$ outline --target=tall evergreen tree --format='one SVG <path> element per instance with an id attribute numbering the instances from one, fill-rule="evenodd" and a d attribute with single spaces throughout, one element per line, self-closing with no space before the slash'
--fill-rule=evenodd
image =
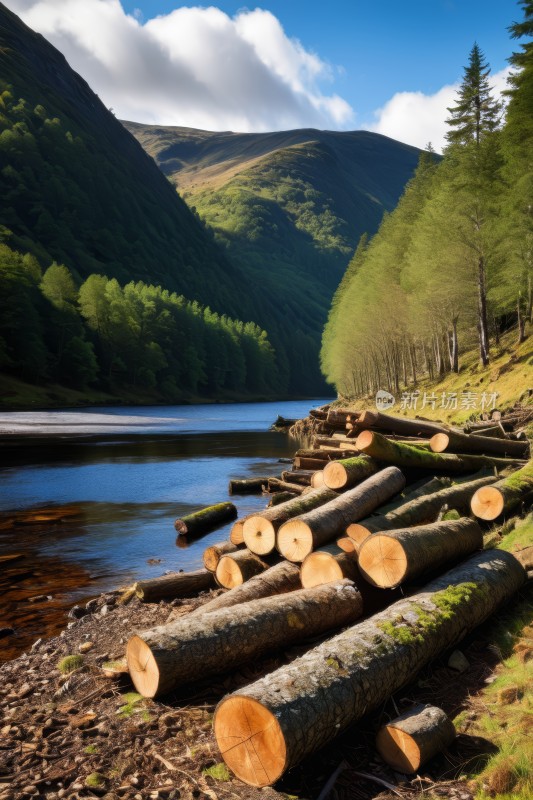
<path id="1" fill-rule="evenodd" d="M 456 105 L 447 109 L 450 113 L 450 117 L 446 121 L 450 128 L 446 135 L 449 144 L 468 144 L 473 141 L 478 145 L 486 133 L 494 131 L 500 126 L 502 105 L 493 98 L 488 79 L 490 68 L 476 42 L 469 55 L 469 64 L 464 70 L 463 80 L 459 90 Z"/>

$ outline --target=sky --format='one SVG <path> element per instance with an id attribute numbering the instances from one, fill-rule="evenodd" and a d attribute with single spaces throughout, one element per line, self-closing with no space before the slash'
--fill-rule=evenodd
<path id="1" fill-rule="evenodd" d="M 444 144 L 446 109 L 453 104 L 472 45 L 477 41 L 490 65 L 495 93 L 504 89 L 509 68 L 506 60 L 518 44 L 509 38 L 507 26 L 523 17 L 516 0 L 285 0 L 264 0 L 260 5 L 220 0 L 212 5 L 183 5 L 177 0 L 3 0 L 8 7 L 55 45 L 119 118 L 145 123 L 186 126 L 212 130 L 263 131 L 307 127 L 335 130 L 369 129 L 421 148 L 430 142 L 439 152 Z"/>

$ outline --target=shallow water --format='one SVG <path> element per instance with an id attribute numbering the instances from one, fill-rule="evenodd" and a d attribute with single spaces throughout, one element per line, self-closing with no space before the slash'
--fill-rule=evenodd
<path id="1" fill-rule="evenodd" d="M 278 414 L 291 419 L 304 416 L 309 408 L 326 400 L 271 403 L 143 408 L 101 408 L 71 411 L 0 414 L 0 431 L 3 435 L 0 474 L 0 511 L 5 524 L 0 524 L 0 555 L 19 553 L 24 557 L 4 568 L 0 584 L 0 626 L 13 626 L 17 633 L 2 640 L 4 655 L 28 646 L 43 630 L 48 636 L 64 624 L 64 611 L 78 599 L 171 570 L 200 568 L 204 547 L 227 538 L 231 523 L 189 544 L 177 539 L 173 526 L 174 519 L 206 505 L 228 499 L 228 479 L 256 475 L 275 475 L 288 466 L 278 461 L 293 454 L 294 444 L 286 435 L 268 431 Z M 9 524 L 9 512 L 58 504 L 74 507 L 62 522 L 35 525 Z M 232 496 L 240 516 L 267 505 L 264 496 Z M 53 597 L 29 603 L 28 598 L 45 594 Z"/>

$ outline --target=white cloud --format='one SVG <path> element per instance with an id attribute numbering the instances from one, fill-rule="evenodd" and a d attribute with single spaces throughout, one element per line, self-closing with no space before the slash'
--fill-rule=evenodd
<path id="1" fill-rule="evenodd" d="M 459 83 L 445 86 L 430 96 L 419 92 L 398 92 L 381 108 L 374 113 L 375 121 L 364 126 L 368 129 L 423 149 L 430 141 L 436 152 L 441 152 L 446 143 L 445 134 L 447 129 L 446 120 L 449 115 L 448 108 L 456 105 Z M 511 69 L 507 68 L 490 77 L 490 81 L 495 97 L 500 97 Z"/>
<path id="2" fill-rule="evenodd" d="M 216 130 L 262 131 L 298 127 L 345 128 L 353 122 L 354 114 L 349 104 L 336 94 L 324 92 L 320 84 L 332 81 L 332 70 L 319 56 L 305 49 L 299 41 L 288 37 L 275 15 L 261 9 L 241 11 L 233 18 L 216 8 L 183 7 L 145 22 L 140 14 L 126 15 L 119 0 L 4 0 L 10 9 L 19 14 L 25 23 L 42 34 L 64 54 L 72 67 L 82 75 L 118 117 L 141 122 L 194 127 Z"/>

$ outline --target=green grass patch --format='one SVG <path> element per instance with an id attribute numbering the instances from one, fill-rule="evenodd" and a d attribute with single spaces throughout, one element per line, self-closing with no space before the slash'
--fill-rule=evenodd
<path id="1" fill-rule="evenodd" d="M 529 514 L 526 518 L 516 523 L 513 530 L 503 536 L 502 541 L 498 544 L 499 549 L 506 550 L 510 552 L 515 552 L 533 545 L 533 514 Z"/>
<path id="2" fill-rule="evenodd" d="M 225 763 L 221 762 L 203 770 L 202 771 L 202 775 L 209 776 L 219 781 L 227 781 L 231 780 L 231 775 Z"/>
<path id="3" fill-rule="evenodd" d="M 151 717 L 145 706 L 146 698 L 135 692 L 130 692 L 123 695 L 122 698 L 124 704 L 120 706 L 117 712 L 118 716 L 124 719 L 132 717 L 133 715 L 140 714 L 142 719 L 147 722 L 151 721 Z"/>
<path id="4" fill-rule="evenodd" d="M 82 667 L 84 662 L 83 656 L 79 654 L 73 654 L 64 657 L 59 661 L 57 665 L 57 669 L 63 674 L 69 674 L 74 671 Z"/>

